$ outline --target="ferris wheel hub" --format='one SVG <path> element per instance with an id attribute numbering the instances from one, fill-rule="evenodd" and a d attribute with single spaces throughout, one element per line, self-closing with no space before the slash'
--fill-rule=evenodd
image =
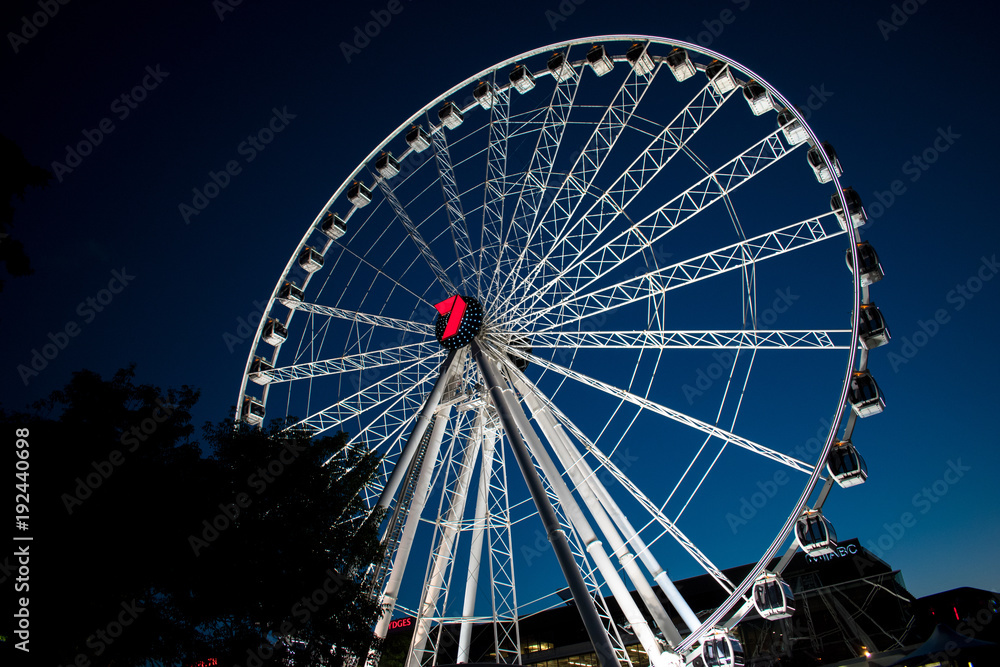
<path id="1" fill-rule="evenodd" d="M 435 336 L 443 348 L 450 350 L 460 349 L 470 344 L 475 337 L 479 334 L 482 327 L 484 312 L 483 307 L 477 299 L 470 296 L 454 295 L 435 305 L 439 314 L 435 326 Z"/>

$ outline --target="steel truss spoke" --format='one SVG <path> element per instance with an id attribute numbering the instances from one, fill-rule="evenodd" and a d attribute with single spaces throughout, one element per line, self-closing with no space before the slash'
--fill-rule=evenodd
<path id="1" fill-rule="evenodd" d="M 386 179 L 373 175 L 381 191 L 410 237 L 446 292 L 453 294 L 457 293 L 456 288 L 440 263 L 403 206 L 399 201 Z"/>
<path id="2" fill-rule="evenodd" d="M 730 443 L 804 473 L 811 474 L 814 467 L 800 460 L 754 442 L 723 429 L 662 405 L 650 400 L 537 356 L 530 355 L 519 349 L 502 344 L 502 349 L 508 354 L 513 354 L 541 367 L 552 371 L 620 399 L 623 399 L 639 407 L 700 431 L 721 440 L 725 443 Z"/>
<path id="3" fill-rule="evenodd" d="M 338 358 L 275 368 L 267 371 L 261 371 L 257 375 L 271 384 L 357 371 L 363 371 L 386 366 L 404 363 L 427 357 L 438 351 L 439 347 L 435 341 L 425 341 L 396 347 L 359 353 Z"/>
<path id="4" fill-rule="evenodd" d="M 463 293 L 468 293 L 472 285 L 479 280 L 464 212 L 462 206 L 445 132 L 441 130 L 432 134 L 432 141 L 434 156 L 446 209 L 458 266 Z"/>
<path id="5" fill-rule="evenodd" d="M 514 276 L 525 260 L 533 239 L 538 235 L 543 253 L 546 243 L 551 249 L 529 269 L 532 275 L 546 266 L 552 251 L 563 238 L 562 230 L 592 187 L 594 180 L 660 69 L 658 65 L 649 76 L 642 75 L 631 69 L 567 175 L 556 190 L 549 204 L 532 226 L 524 243 L 522 251 L 515 264 L 515 270 L 508 275 L 499 293 L 504 294 L 504 302 L 499 305 L 501 309 L 531 284 L 531 276 L 524 280 Z"/>
<path id="6" fill-rule="evenodd" d="M 833 329 L 829 330 L 722 330 L 648 331 L 550 331 L 531 334 L 531 344 L 534 349 L 553 348 L 589 348 L 646 349 L 847 349 L 850 344 L 851 329 Z"/>
<path id="7" fill-rule="evenodd" d="M 428 381 L 437 373 L 441 357 L 441 353 L 423 358 L 403 368 L 393 375 L 368 386 L 314 414 L 294 424 L 291 428 L 308 428 L 315 435 L 336 427 L 348 420 L 397 397 L 403 389 L 412 385 L 421 385 Z"/>
<path id="8" fill-rule="evenodd" d="M 430 335 L 434 335 L 434 325 L 427 323 L 415 322 L 357 311 L 311 303 L 285 300 L 281 303 L 294 310 L 318 314 L 359 323 L 405 331 Z"/>
<path id="9" fill-rule="evenodd" d="M 494 72 L 493 87 L 496 91 L 496 97 L 490 109 L 490 120 L 487 157 L 487 170 L 484 185 L 484 200 L 480 250 L 476 275 L 476 294 L 482 300 L 482 288 L 483 272 L 487 266 L 494 266 L 499 262 L 503 235 L 504 203 L 506 198 L 507 176 L 507 161 L 510 95 L 509 89 L 499 89 L 496 85 L 496 72 Z"/>
<path id="10" fill-rule="evenodd" d="M 721 95 L 716 92 L 712 84 L 708 83 L 650 143 L 646 148 L 618 178 L 552 246 L 544 258 L 535 265 L 523 282 L 526 286 L 534 284 L 537 274 L 550 265 L 564 266 L 588 250 L 600 235 L 613 224 L 626 208 L 682 149 L 686 149 L 687 142 L 706 124 L 733 92 Z M 514 308 L 524 302 L 522 298 Z"/>
<path id="11" fill-rule="evenodd" d="M 783 141 L 780 129 L 776 130 L 718 169 L 702 178 L 695 184 L 588 254 L 572 262 L 550 281 L 538 287 L 532 298 L 533 304 L 560 284 L 566 284 L 574 292 L 598 279 L 656 242 L 673 229 L 732 192 L 796 149 Z"/>
<path id="12" fill-rule="evenodd" d="M 650 514 L 701 567 L 718 582 L 726 591 L 731 592 L 735 586 L 724 574 L 663 512 L 660 508 L 639 489 L 624 472 L 593 443 L 582 430 L 578 427 L 522 374 L 520 378 L 525 385 L 542 403 L 545 408 L 550 411 L 559 423 L 574 435 L 577 439 L 596 459 L 601 467 L 609 471 L 614 477 Z M 509 372 L 514 373 L 514 367 L 509 358 L 500 357 Z"/>
<path id="13" fill-rule="evenodd" d="M 828 232 L 820 222 L 825 215 L 799 222 L 663 268 L 657 269 L 589 293 L 577 294 L 556 305 L 551 305 L 533 312 L 520 320 L 522 327 L 542 319 L 542 325 L 538 330 L 547 331 L 622 306 L 651 298 L 694 282 L 742 268 L 748 264 L 777 256 L 844 233 L 843 231 Z M 558 308 L 557 314 L 554 318 L 545 316 Z"/>
<path id="14" fill-rule="evenodd" d="M 506 256 L 514 249 L 525 247 L 530 232 L 528 225 L 535 217 L 552 173 L 555 161 L 582 77 L 577 74 L 556 84 L 542 124 L 528 168 L 521 182 L 521 187 L 510 223 L 505 231 L 504 240 L 498 252 L 499 259 L 491 283 L 490 294 L 500 294 L 498 286 L 505 275 L 513 271 L 513 266 L 518 258 Z"/>

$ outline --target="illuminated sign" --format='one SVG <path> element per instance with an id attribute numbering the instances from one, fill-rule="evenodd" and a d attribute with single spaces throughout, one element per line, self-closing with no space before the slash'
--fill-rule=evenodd
<path id="1" fill-rule="evenodd" d="M 413 617 L 405 617 L 403 618 L 395 619 L 391 621 L 389 625 L 388 630 L 394 630 L 412 626 L 413 621 Z"/>
<path id="2" fill-rule="evenodd" d="M 846 545 L 838 546 L 834 548 L 833 552 L 819 556 L 813 556 L 809 555 L 805 558 L 808 563 L 812 563 L 820 561 L 826 561 L 837 558 L 840 558 L 859 553 L 859 546 L 852 544 L 848 544 Z"/>
<path id="3" fill-rule="evenodd" d="M 187 666 L 190 667 L 217 667 L 218 663 L 216 658 L 209 658 L 204 660 L 202 660 Z"/>
<path id="4" fill-rule="evenodd" d="M 478 300 L 470 296 L 454 295 L 435 305 L 435 308 L 439 314 L 435 327 L 435 334 L 442 347 L 451 350 L 455 350 L 470 344 L 481 328 L 483 320 L 484 312 Z"/>

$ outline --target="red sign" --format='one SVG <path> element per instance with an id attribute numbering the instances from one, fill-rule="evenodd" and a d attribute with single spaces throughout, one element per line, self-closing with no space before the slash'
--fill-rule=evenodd
<path id="1" fill-rule="evenodd" d="M 458 294 L 435 305 L 435 307 L 441 316 L 451 313 L 442 340 L 449 338 L 458 332 L 466 309 L 466 303 Z"/>
<path id="2" fill-rule="evenodd" d="M 390 622 L 388 630 L 394 630 L 412 626 L 413 621 L 413 617 L 403 617 L 405 618 L 395 619 Z"/>

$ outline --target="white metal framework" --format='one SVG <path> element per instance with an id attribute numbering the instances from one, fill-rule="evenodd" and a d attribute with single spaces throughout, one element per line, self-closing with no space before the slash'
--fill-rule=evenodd
<path id="1" fill-rule="evenodd" d="M 705 48 L 655 37 L 615 35 L 551 45 L 508 59 L 454 86 L 401 124 L 350 173 L 307 229 L 276 283 L 240 386 L 240 418 L 284 417 L 316 434 L 346 430 L 353 446 L 372 448 L 384 455 L 377 477 L 365 493 L 369 506 L 387 508 L 383 562 L 366 576 L 386 611 L 374 632 L 384 637 L 393 616 L 414 617 L 408 667 L 450 662 L 520 663 L 526 649 L 519 620 L 573 598 L 603 666 L 630 663 L 626 645 L 638 641 L 657 667 L 739 651 L 730 631 L 754 606 L 754 582 L 776 581 L 798 543 L 790 537 L 799 520 L 819 513 L 834 482 L 825 465 L 834 440 L 850 441 L 857 416 L 885 406 L 876 384 L 866 381 L 869 342 L 859 346 L 859 314 L 882 267 L 854 228 L 865 220 L 858 198 L 846 199 L 828 150 L 814 152 L 824 164 L 805 157 L 821 141 L 787 99 L 747 67 Z M 456 294 L 482 303 L 485 322 L 472 344 L 448 353 L 435 338 L 436 308 Z M 723 602 L 704 609 L 685 598 L 673 581 L 704 572 L 716 579 Z M 741 582 L 728 579 L 722 568 L 746 562 L 758 563 Z M 878 343 L 889 340 L 882 320 Z"/>

